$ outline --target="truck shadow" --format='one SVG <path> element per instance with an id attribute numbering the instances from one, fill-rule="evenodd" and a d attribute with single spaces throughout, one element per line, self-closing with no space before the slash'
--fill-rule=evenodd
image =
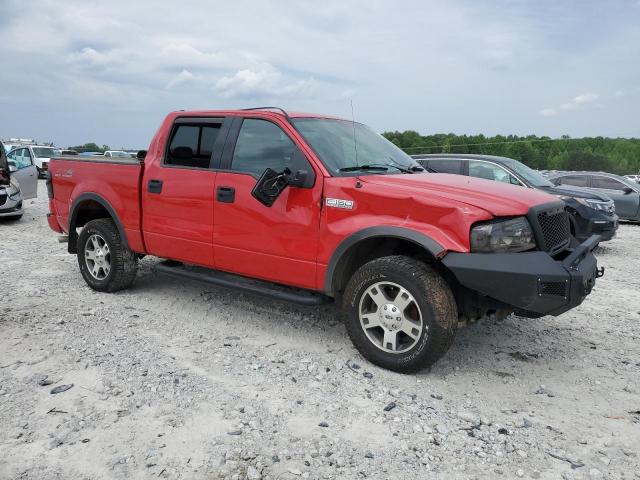
<path id="1" fill-rule="evenodd" d="M 319 306 L 306 307 L 240 292 L 231 289 L 157 274 L 145 264 L 133 289 L 132 295 L 145 294 L 168 304 L 162 308 L 173 310 L 193 311 L 191 317 L 208 318 L 208 311 L 217 314 L 224 311 L 224 318 L 238 329 L 260 333 L 262 341 L 266 344 L 276 342 L 289 348 L 320 352 L 330 351 L 343 357 L 345 361 L 352 359 L 365 363 L 351 343 L 341 322 L 337 305 L 332 303 Z M 534 320 L 513 316 L 501 321 L 490 318 L 484 318 L 459 330 L 451 348 L 431 370 L 422 372 L 438 377 L 445 376 L 458 369 L 479 373 L 495 372 L 499 376 L 509 377 L 517 374 L 524 367 L 536 368 L 536 363 L 547 372 L 551 369 L 564 368 L 567 356 L 574 355 L 578 344 L 585 345 L 579 334 L 574 336 L 571 325 L 552 317 L 545 317 Z M 172 293 L 183 300 L 171 300 L 168 291 Z"/>

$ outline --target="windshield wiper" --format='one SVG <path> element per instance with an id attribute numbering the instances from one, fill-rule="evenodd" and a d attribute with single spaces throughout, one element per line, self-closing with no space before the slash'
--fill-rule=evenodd
<path id="1" fill-rule="evenodd" d="M 378 164 L 363 164 L 365 165 L 360 165 L 340 168 L 338 171 L 343 172 L 347 172 L 363 170 L 388 171 L 388 166 Z M 393 166 L 395 165 L 388 165 Z"/>
<path id="2" fill-rule="evenodd" d="M 368 170 L 385 171 L 389 169 L 389 167 L 397 169 L 403 173 L 412 174 L 418 172 L 424 171 L 423 167 L 415 165 L 408 168 L 398 165 L 394 163 L 387 163 L 383 164 L 367 164 L 358 166 L 344 167 L 339 169 L 340 172 L 345 172 L 363 170 Z"/>

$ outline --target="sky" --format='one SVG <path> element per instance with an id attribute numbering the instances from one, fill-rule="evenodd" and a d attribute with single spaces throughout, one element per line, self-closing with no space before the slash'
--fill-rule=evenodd
<path id="1" fill-rule="evenodd" d="M 114 147 L 145 148 L 167 112 L 182 109 L 241 108 L 272 105 L 296 111 L 310 111 L 352 118 L 367 124 L 378 131 L 413 130 L 423 133 L 494 134 L 640 137 L 640 0 L 522 0 L 374 1 L 235 0 L 231 2 L 192 0 L 173 2 L 161 0 L 0 0 L 0 138 L 19 137 L 55 142 L 59 147 L 91 142 Z"/>

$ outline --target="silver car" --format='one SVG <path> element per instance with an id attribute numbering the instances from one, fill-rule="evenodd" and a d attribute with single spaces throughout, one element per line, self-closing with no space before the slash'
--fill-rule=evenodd
<path id="1" fill-rule="evenodd" d="M 4 148 L 0 142 L 0 218 L 6 218 L 19 219 L 23 214 L 23 200 L 37 197 L 37 168 L 32 164 L 18 164 L 5 156 Z"/>

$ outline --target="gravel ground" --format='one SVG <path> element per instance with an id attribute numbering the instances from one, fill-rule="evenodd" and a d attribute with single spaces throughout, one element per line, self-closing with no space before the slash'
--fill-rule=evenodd
<path id="1" fill-rule="evenodd" d="M 27 202 L 27 212 L 20 222 L 1 222 L 0 272 L 4 301 L 0 307 L 0 479 L 128 479 L 463 478 L 640 478 L 640 261 L 638 257 L 640 225 L 622 225 L 617 238 L 600 248 L 597 256 L 607 272 L 584 305 L 558 318 L 483 320 L 460 331 L 450 352 L 432 369 L 410 377 L 379 369 L 360 358 L 329 307 L 303 309 L 210 286 L 154 275 L 154 258 L 143 259 L 135 288 L 114 295 L 90 291 L 79 274 L 76 261 L 46 225 L 47 195 L 41 182 L 39 199 Z M 52 395 L 53 387 L 73 384 L 69 390 Z"/>

